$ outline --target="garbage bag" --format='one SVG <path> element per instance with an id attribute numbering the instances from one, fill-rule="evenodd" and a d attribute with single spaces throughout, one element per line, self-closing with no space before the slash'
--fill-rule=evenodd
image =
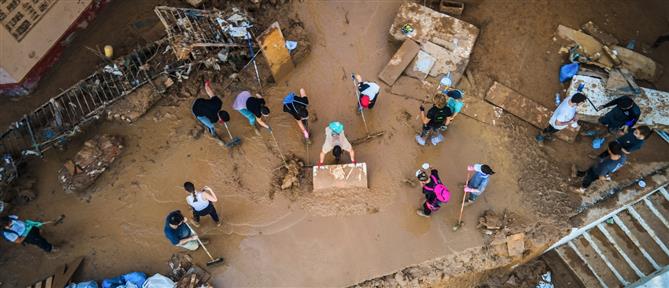
<path id="1" fill-rule="evenodd" d="M 160 274 L 157 273 L 147 279 L 146 280 L 143 285 L 142 288 L 174 288 L 176 285 L 172 280 Z"/>
<path id="2" fill-rule="evenodd" d="M 66 286 L 65 288 L 98 288 L 97 282 L 93 281 L 89 281 L 85 282 L 77 283 L 72 283 Z"/>
<path id="3" fill-rule="evenodd" d="M 559 78 L 559 79 L 561 83 L 571 79 L 578 72 L 579 68 L 579 63 L 571 63 L 563 65 L 560 69 Z"/>
<path id="4" fill-rule="evenodd" d="M 147 276 L 145 273 L 141 272 L 131 272 L 121 276 L 122 278 L 125 282 L 124 284 L 131 283 L 138 287 L 141 287 L 146 280 Z"/>
<path id="5" fill-rule="evenodd" d="M 102 288 L 114 288 L 118 286 L 124 285 L 126 283 L 125 282 L 120 275 L 116 277 L 102 280 Z"/>

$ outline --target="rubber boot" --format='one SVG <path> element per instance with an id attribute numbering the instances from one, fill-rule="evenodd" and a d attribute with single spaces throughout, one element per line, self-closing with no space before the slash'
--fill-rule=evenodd
<path id="1" fill-rule="evenodd" d="M 441 133 L 437 133 L 435 136 L 431 137 L 431 141 L 432 145 L 436 146 L 438 144 L 444 140 L 443 135 Z"/>
<path id="2" fill-rule="evenodd" d="M 422 146 L 424 146 L 426 142 L 425 139 L 423 139 L 420 135 L 416 135 L 416 138 L 415 138 L 418 144 Z"/>

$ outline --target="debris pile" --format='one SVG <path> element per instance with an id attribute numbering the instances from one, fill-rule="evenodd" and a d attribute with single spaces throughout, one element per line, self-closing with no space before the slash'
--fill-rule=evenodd
<path id="1" fill-rule="evenodd" d="M 116 120 L 131 123 L 136 121 L 148 111 L 157 101 L 161 99 L 162 94 L 156 92 L 154 88 L 148 85 L 144 85 L 138 89 L 109 106 L 107 110 L 107 120 Z"/>
<path id="2" fill-rule="evenodd" d="M 281 191 L 290 190 L 294 192 L 289 195 L 292 200 L 295 200 L 299 191 L 297 191 L 301 186 L 301 181 L 305 178 L 305 174 L 303 173 L 304 165 L 304 161 L 293 154 L 289 155 L 286 155 L 286 164 L 276 169 L 273 185 L 275 188 L 275 190 L 283 190 Z M 273 191 L 270 195 L 270 198 L 273 198 Z"/>
<path id="3" fill-rule="evenodd" d="M 114 161 L 120 154 L 123 148 L 121 136 L 105 135 L 100 135 L 85 142 L 82 149 L 76 154 L 73 160 L 67 161 L 58 173 L 58 178 L 63 187 L 63 190 L 67 193 L 81 192 L 92 184 Z"/>
<path id="4" fill-rule="evenodd" d="M 173 254 L 168 262 L 170 269 L 169 276 L 176 284 L 175 288 L 204 288 L 213 287 L 210 283 L 211 275 L 199 266 L 192 263 L 192 258 L 190 255 L 183 253 L 176 253 L 178 254 Z"/>
<path id="5" fill-rule="evenodd" d="M 6 188 L 2 189 L 2 193 L 0 195 L 2 198 L 0 199 L 7 202 L 11 202 L 15 204 L 25 204 L 33 200 L 36 196 L 36 189 L 35 185 L 37 181 L 37 179 L 33 177 L 23 177 L 18 181 L 13 183 Z M 4 210 L 8 210 L 6 206 Z"/>

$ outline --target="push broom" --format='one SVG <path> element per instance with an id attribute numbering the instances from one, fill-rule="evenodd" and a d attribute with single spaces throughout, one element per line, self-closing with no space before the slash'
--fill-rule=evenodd
<path id="1" fill-rule="evenodd" d="M 383 136 L 386 131 L 381 131 L 375 132 L 370 134 L 366 120 L 364 114 L 364 110 L 360 101 L 360 92 L 358 88 L 359 83 L 355 77 L 355 73 L 352 73 L 352 78 L 354 86 L 354 89 L 356 93 L 356 99 L 358 103 L 358 108 L 361 114 L 366 134 L 366 137 L 365 137 L 351 141 L 353 145 L 362 143 L 370 140 L 377 137 Z"/>
<path id="2" fill-rule="evenodd" d="M 225 128 L 228 135 L 229 135 L 230 141 L 226 143 L 224 142 L 226 147 L 229 148 L 236 146 L 240 144 L 241 144 L 241 139 L 237 137 L 233 137 L 231 133 L 227 124 L 227 123 L 230 119 L 230 115 L 227 112 L 223 111 L 221 111 L 225 113 L 222 113 L 220 121 L 223 122 Z"/>
<path id="3" fill-rule="evenodd" d="M 224 262 L 224 258 L 222 257 L 214 258 L 208 250 L 195 231 L 187 224 L 189 223 L 185 223 L 190 230 L 194 233 L 198 242 L 211 260 L 206 263 L 206 266 L 211 266 L 223 263 Z"/>

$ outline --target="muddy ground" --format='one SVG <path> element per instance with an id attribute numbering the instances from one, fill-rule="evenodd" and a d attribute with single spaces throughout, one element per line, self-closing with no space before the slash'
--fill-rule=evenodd
<path id="1" fill-rule="evenodd" d="M 355 147 L 358 161 L 368 163 L 370 191 L 334 205 L 308 194 L 308 182 L 298 194 L 278 190 L 272 185 L 274 169 L 282 164 L 276 146 L 265 131 L 258 137 L 233 110 L 232 133 L 244 139 L 242 147 L 230 151 L 205 136 L 195 141 L 189 134 L 194 125 L 189 109 L 191 100 L 161 102 L 133 125 L 104 122 L 74 140 L 65 152 L 48 152 L 44 160 L 31 161 L 28 171 L 37 179 L 38 198 L 14 211 L 25 218 L 49 218 L 66 213 L 66 222 L 54 228 L 45 228 L 45 235 L 63 248 L 56 257 L 43 255 L 38 249 L 0 244 L 1 281 L 10 287 L 21 286 L 46 274 L 51 267 L 80 255 L 88 256 L 76 279 L 101 279 L 130 271 L 165 272 L 167 258 L 176 250 L 161 234 L 165 214 L 173 209 L 187 210 L 181 185 L 188 180 L 212 187 L 219 195 L 223 227 L 217 228 L 205 219 L 201 230 L 211 241 L 211 250 L 225 257 L 228 264 L 211 270 L 217 287 L 250 286 L 344 286 L 396 272 L 419 263 L 433 267 L 450 267 L 454 276 L 501 263 L 477 258 L 485 241 L 474 225 L 484 209 L 509 210 L 516 214 L 514 231 L 524 231 L 538 243 L 547 242 L 568 227 L 565 217 L 573 214 L 581 199 L 567 190 L 569 167 L 573 162 L 585 168 L 590 161 L 585 155 L 592 152 L 586 140 L 571 145 L 558 141 L 540 148 L 531 140 L 537 129 L 505 113 L 495 127 L 460 115 L 449 128 L 445 143 L 438 147 L 418 147 L 412 137 L 420 127 L 415 119 L 419 103 L 391 94 L 389 87 L 382 85 L 382 95 L 374 111 L 366 115 L 372 130 L 385 130 L 385 137 Z M 314 162 L 324 138 L 323 128 L 334 119 L 343 122 L 350 139 L 364 136 L 363 124 L 355 113 L 351 71 L 373 79 L 400 45 L 389 40 L 388 30 L 400 1 L 294 1 L 285 17 L 297 15 L 303 22 L 313 50 L 286 79 L 263 91 L 273 111 L 271 120 L 281 151 Z M 640 46 L 651 42 L 668 28 L 669 5 L 662 1 L 532 1 L 467 1 L 463 19 L 482 29 L 468 68 L 478 83 L 465 97 L 482 97 L 494 79 L 551 108 L 553 96 L 560 88 L 556 74 L 564 56 L 557 54 L 561 44 L 553 40 L 557 23 L 576 28 L 589 19 L 624 41 L 634 38 Z M 90 73 L 99 62 L 84 46 L 112 44 L 118 56 L 146 40 L 127 26 L 134 21 L 154 17 L 153 6 L 177 1 L 112 1 L 76 39 L 30 97 L 0 102 L 6 113 L 0 114 L 0 123 L 9 123 Z M 422 162 L 431 162 L 458 200 L 467 164 L 486 161 L 497 171 L 482 199 L 465 210 L 465 226 L 456 232 L 451 230 L 460 208 L 454 200 L 429 220 L 414 215 L 422 200 L 420 190 L 405 183 Z M 65 161 L 71 158 L 85 140 L 101 132 L 124 136 L 126 148 L 121 156 L 84 196 L 63 193 L 55 177 Z M 292 117 L 280 112 L 282 96 L 303 86 L 311 98 L 313 145 L 305 147 Z M 652 137 L 642 151 L 632 157 L 637 164 L 669 160 L 669 150 L 659 137 Z M 666 66 L 669 61 L 668 45 L 651 51 L 650 56 Z M 221 83 L 213 83 L 228 107 L 237 91 L 220 89 Z M 445 282 L 457 286 L 468 286 L 478 281 L 471 274 L 468 280 Z M 669 77 L 666 73 L 655 85 L 662 90 L 669 90 Z M 423 275 L 438 284 L 441 275 L 429 269 Z M 619 177 L 630 179 L 636 177 L 623 168 Z M 204 263 L 206 256 L 196 251 L 195 262 Z M 365 209 L 347 209 L 355 204 Z"/>

